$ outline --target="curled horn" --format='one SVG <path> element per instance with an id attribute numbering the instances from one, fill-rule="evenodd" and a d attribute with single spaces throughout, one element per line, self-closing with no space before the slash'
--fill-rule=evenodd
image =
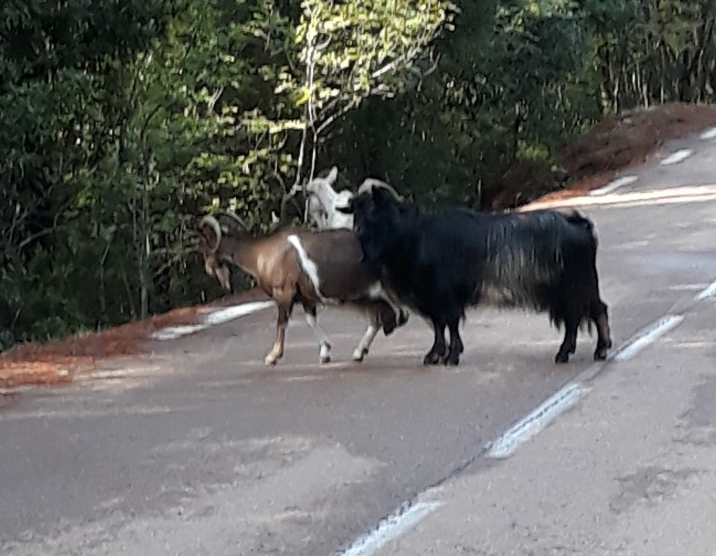
<path id="1" fill-rule="evenodd" d="M 207 215 L 202 218 L 200 225 L 200 229 L 206 226 L 210 227 L 216 236 L 216 244 L 211 250 L 212 253 L 215 253 L 218 249 L 222 236 L 221 226 L 220 225 L 216 218 L 211 215 Z"/>
<path id="2" fill-rule="evenodd" d="M 383 181 L 371 178 L 367 178 L 359 187 L 357 193 L 359 195 L 365 192 L 370 192 L 377 187 L 385 189 L 391 193 L 397 201 L 402 202 L 404 199 L 393 187 Z"/>
<path id="3" fill-rule="evenodd" d="M 235 221 L 247 231 L 251 231 L 249 227 L 243 219 L 233 212 L 225 210 L 217 210 L 216 213 L 225 215 L 231 218 Z"/>

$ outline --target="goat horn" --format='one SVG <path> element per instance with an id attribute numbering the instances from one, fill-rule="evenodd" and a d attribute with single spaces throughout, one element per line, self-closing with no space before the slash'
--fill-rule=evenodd
<path id="1" fill-rule="evenodd" d="M 224 210 L 217 210 L 216 213 L 219 214 L 223 214 L 233 219 L 247 231 L 251 231 L 249 227 L 243 219 L 233 212 Z"/>
<path id="2" fill-rule="evenodd" d="M 211 215 L 207 215 L 202 218 L 200 224 L 200 228 L 205 226 L 209 226 L 216 235 L 216 244 L 212 250 L 212 254 L 217 252 L 222 236 L 221 227 L 219 223 L 216 218 Z"/>
<path id="3" fill-rule="evenodd" d="M 404 199 L 393 187 L 383 181 L 371 178 L 367 178 L 359 187 L 357 192 L 360 196 L 361 193 L 372 191 L 375 187 L 379 187 L 385 189 L 391 193 L 399 202 L 402 202 Z"/>

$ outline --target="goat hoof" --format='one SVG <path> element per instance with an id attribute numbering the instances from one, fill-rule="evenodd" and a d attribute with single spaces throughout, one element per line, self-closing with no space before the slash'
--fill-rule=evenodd
<path id="1" fill-rule="evenodd" d="M 555 357 L 555 362 L 558 363 L 567 363 L 569 359 L 569 353 L 565 351 L 565 352 L 559 351 Z"/>
<path id="2" fill-rule="evenodd" d="M 607 357 L 607 349 L 608 348 L 605 347 L 601 348 L 597 348 L 597 349 L 594 353 L 594 360 L 597 361 L 605 360 Z"/>
<path id="3" fill-rule="evenodd" d="M 431 352 L 425 356 L 423 363 L 425 365 L 436 365 L 441 363 L 442 358 L 439 354 Z"/>
<path id="4" fill-rule="evenodd" d="M 353 352 L 352 359 L 357 362 L 362 362 L 364 358 L 368 353 L 368 351 L 366 350 L 359 350 L 357 349 Z"/>
<path id="5" fill-rule="evenodd" d="M 459 354 L 455 354 L 453 355 L 449 355 L 445 360 L 444 364 L 447 366 L 457 366 L 459 363 Z"/>
<path id="6" fill-rule="evenodd" d="M 331 355 L 329 354 L 325 355 L 320 356 L 319 361 L 320 359 L 320 364 L 326 364 L 331 362 Z"/>
<path id="7" fill-rule="evenodd" d="M 277 362 L 277 361 L 275 358 L 268 356 L 264 359 L 265 366 L 275 366 Z"/>

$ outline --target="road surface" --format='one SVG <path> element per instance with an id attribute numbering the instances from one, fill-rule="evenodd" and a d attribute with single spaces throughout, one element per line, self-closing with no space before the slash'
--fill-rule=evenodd
<path id="1" fill-rule="evenodd" d="M 591 361 L 596 339 L 581 334 L 576 355 L 567 366 L 552 363 L 562 337 L 543 315 L 478 310 L 470 313 L 463 329 L 466 349 L 458 368 L 423 367 L 420 363 L 433 338 L 429 327 L 417 317 L 389 338 L 379 336 L 363 365 L 348 362 L 365 326 L 358 316 L 327 310 L 319 316 L 334 345 L 334 362 L 321 368 L 313 337 L 298 309 L 288 330 L 286 355 L 276 368 L 266 369 L 262 362 L 274 338 L 274 311 L 266 310 L 174 340 L 153 342 L 149 358 L 115 360 L 64 388 L 26 388 L 0 410 L 0 555 L 182 555 L 487 554 L 706 554 L 716 543 L 708 524 L 716 522 L 716 414 L 712 405 L 716 390 L 716 304 L 708 289 L 716 277 L 716 144 L 697 136 L 668 144 L 658 158 L 628 174 L 637 178 L 578 202 L 597 225 L 602 296 L 609 305 L 614 348 L 624 348 L 670 314 L 674 318 L 622 357 L 598 364 Z M 556 418 L 551 424 L 521 420 L 560 391 L 565 394 L 544 415 Z M 660 161 L 683 148 L 693 149 L 691 156 L 664 166 Z M 490 457 L 506 438 L 504 457 Z"/>

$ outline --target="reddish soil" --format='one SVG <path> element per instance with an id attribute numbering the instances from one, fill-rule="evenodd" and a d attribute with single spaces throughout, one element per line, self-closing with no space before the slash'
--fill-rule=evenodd
<path id="1" fill-rule="evenodd" d="M 523 169 L 512 172 L 513 176 L 509 181 L 500 185 L 499 192 L 490 201 L 490 208 L 497 209 L 523 206 L 538 199 L 542 202 L 577 196 L 604 185 L 613 179 L 617 171 L 642 164 L 668 140 L 681 138 L 709 127 L 716 126 L 716 105 L 672 103 L 649 108 L 625 111 L 616 116 L 610 117 L 595 125 L 583 136 L 563 147 L 559 160 L 567 175 L 562 188 L 545 169 L 536 169 L 534 163 L 528 163 Z"/>
<path id="2" fill-rule="evenodd" d="M 43 344 L 29 343 L 17 346 L 0 354 L 0 388 L 28 384 L 58 384 L 71 382 L 76 372 L 94 368 L 99 360 L 120 356 L 141 355 L 146 342 L 155 331 L 164 327 L 196 324 L 201 322 L 201 314 L 208 309 L 255 301 L 268 300 L 267 296 L 257 288 L 246 292 L 224 297 L 208 304 L 180 308 L 140 321 L 133 322 L 110 329 L 97 332 L 79 334 L 66 339 Z"/>
<path id="3" fill-rule="evenodd" d="M 667 140 L 679 138 L 712 126 L 716 126 L 716 106 L 677 104 L 659 106 L 651 109 L 629 111 L 607 119 L 591 128 L 586 134 L 563 148 L 560 162 L 568 174 L 560 185 L 549 170 L 534 163 L 527 163 L 513 170 L 493 191 L 487 204 L 492 208 L 526 207 L 527 203 L 536 200 L 545 201 L 576 196 L 601 186 L 610 181 L 618 170 L 642 163 Z M 155 330 L 169 326 L 195 324 L 200 321 L 200 313 L 210 307 L 217 307 L 244 302 L 269 299 L 261 292 L 256 289 L 236 295 L 225 297 L 210 304 L 176 309 L 167 313 L 100 332 L 78 335 L 65 340 L 42 344 L 24 344 L 0 354 L 0 388 L 25 384 L 58 384 L 71 382 L 75 373 L 84 369 L 93 369 L 99 360 L 118 356 L 141 355 L 146 342 Z"/>

